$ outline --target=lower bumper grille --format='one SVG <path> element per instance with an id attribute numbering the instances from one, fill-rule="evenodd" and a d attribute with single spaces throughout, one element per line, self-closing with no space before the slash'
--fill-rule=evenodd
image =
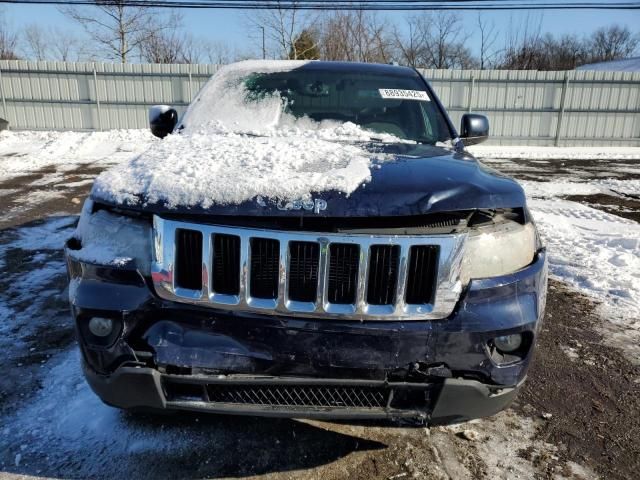
<path id="1" fill-rule="evenodd" d="M 253 386 L 245 385 L 208 385 L 206 389 L 210 402 L 232 404 L 283 407 L 331 407 L 354 408 L 381 408 L 386 406 L 389 395 L 389 390 L 379 387 L 323 386 L 301 385 L 257 385 Z"/>
<path id="2" fill-rule="evenodd" d="M 167 404 L 174 407 L 200 408 L 218 411 L 249 412 L 295 412 L 309 414 L 328 412 L 362 415 L 398 412 L 424 412 L 429 410 L 431 403 L 441 389 L 441 383 L 418 383 L 351 380 L 268 378 L 250 379 L 246 381 L 168 376 L 162 379 L 163 389 Z"/>

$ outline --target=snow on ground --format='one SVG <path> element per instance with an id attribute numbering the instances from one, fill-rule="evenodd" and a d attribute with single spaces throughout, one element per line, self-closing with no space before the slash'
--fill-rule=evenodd
<path id="1" fill-rule="evenodd" d="M 148 130 L 114 130 L 103 132 L 66 132 L 4 131 L 0 132 L 0 181 L 36 172 L 48 167 L 54 167 L 57 172 L 72 170 L 82 165 L 95 163 L 105 165 L 116 164 L 144 150 L 156 140 Z M 55 178 L 48 177 L 49 182 L 55 182 Z"/>
<path id="2" fill-rule="evenodd" d="M 538 478 L 538 471 L 535 461 L 559 461 L 559 447 L 536 438 L 536 432 L 545 421 L 539 418 L 523 417 L 510 409 L 487 419 L 474 420 L 465 423 L 432 429 L 431 437 L 443 462 L 447 464 L 447 457 L 454 449 L 450 434 L 472 441 L 478 456 L 486 465 L 485 478 L 509 480 Z M 556 480 L 567 478 L 575 480 L 597 479 L 597 475 L 588 469 L 569 461 L 562 469 L 557 469 L 553 477 Z M 450 478 L 473 478 L 473 476 L 457 470 Z M 516 435 L 507 433 L 515 427 Z"/>
<path id="3" fill-rule="evenodd" d="M 53 217 L 42 223 L 38 223 L 13 231 L 3 231 L 0 246 L 0 268 L 4 272 L 0 284 L 0 350 L 4 352 L 5 359 L 22 346 L 28 347 L 24 340 L 44 325 L 38 321 L 49 314 L 49 307 L 52 302 L 66 303 L 68 299 L 63 292 L 65 288 L 65 265 L 61 251 L 65 241 L 72 234 L 77 217 L 73 216 Z M 64 318 L 47 318 L 51 322 L 62 321 L 70 325 L 70 320 L 66 314 Z"/>
<path id="4" fill-rule="evenodd" d="M 45 457 L 49 468 L 63 468 L 70 459 L 79 464 L 75 477 L 88 478 L 105 471 L 113 475 L 124 475 L 135 470 L 135 464 L 138 456 L 152 453 L 156 455 L 164 451 L 178 452 L 186 447 L 195 439 L 181 436 L 175 432 L 165 432 L 160 424 L 157 429 L 146 426 L 136 427 L 135 422 L 127 422 L 127 417 L 118 410 L 104 405 L 90 389 L 80 371 L 80 352 L 75 347 L 51 359 L 47 366 L 48 371 L 40 391 L 15 415 L 5 420 L 0 431 L 0 446 L 11 449 L 15 463 L 27 464 L 37 458 L 41 460 Z M 12 438 L 20 438 L 18 443 L 13 443 Z M 112 463 L 117 458 L 117 465 Z"/>
<path id="5" fill-rule="evenodd" d="M 609 181 L 588 183 L 573 183 L 562 180 L 557 182 L 521 182 L 530 198 L 529 205 L 547 248 L 551 274 L 582 292 L 601 302 L 600 309 L 604 327 L 610 333 L 604 337 L 609 338 L 612 344 L 619 345 L 637 361 L 640 357 L 640 255 L 640 225 L 636 222 L 572 201 L 561 199 L 566 195 L 588 195 L 605 192 L 612 186 L 622 190 L 633 190 L 633 180 L 630 186 Z M 640 190 L 635 189 L 635 195 L 640 194 Z"/>
<path id="6" fill-rule="evenodd" d="M 619 317 L 628 321 L 628 325 L 640 331 L 640 227 L 638 223 L 574 202 L 558 199 L 532 199 L 529 205 L 549 251 L 551 272 L 564 281 L 602 301 Z M 606 316 L 614 321 L 611 315 Z"/>
<path id="7" fill-rule="evenodd" d="M 634 159 L 640 159 L 640 148 L 636 147 L 551 147 L 529 146 L 507 146 L 477 145 L 469 147 L 469 151 L 475 156 L 480 158 L 503 159 L 532 159 L 549 160 L 553 159 L 564 160 L 586 160 L 603 159 L 610 160 L 617 159 L 621 160 Z"/>
<path id="8" fill-rule="evenodd" d="M 536 198 L 549 198 L 574 195 L 593 195 L 598 194 L 617 195 L 622 194 L 628 196 L 640 198 L 640 180 L 635 179 L 629 180 L 620 180 L 611 178 L 592 180 L 585 182 L 576 182 L 576 179 L 561 179 L 544 182 L 521 180 L 519 182 L 525 189 L 528 196 Z"/>

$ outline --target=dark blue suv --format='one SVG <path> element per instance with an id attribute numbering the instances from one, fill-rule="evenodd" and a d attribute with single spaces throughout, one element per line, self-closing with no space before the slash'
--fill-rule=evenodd
<path id="1" fill-rule="evenodd" d="M 508 406 L 525 379 L 544 312 L 547 283 L 546 257 L 519 183 L 480 164 L 464 148 L 488 138 L 488 120 L 480 115 L 464 114 L 459 134 L 432 89 L 418 71 L 403 67 L 354 62 L 245 62 L 224 67 L 205 85 L 181 119 L 172 107 L 153 107 L 150 112 L 151 131 L 158 137 L 148 154 L 99 177 L 84 207 L 76 234 L 66 243 L 70 295 L 87 381 L 105 403 L 119 408 L 189 410 L 218 413 L 317 418 L 409 418 L 431 423 L 450 423 L 490 415 Z M 339 155 L 362 158 L 364 168 L 348 168 L 342 177 L 324 168 Z M 308 178 L 307 195 L 286 194 L 288 178 Z M 246 152 L 261 156 L 266 144 L 270 154 L 256 164 L 249 162 Z M 320 141 L 325 149 L 319 156 L 310 151 Z M 289 148 L 269 167 L 264 164 L 284 149 Z M 314 159 L 299 167 L 297 156 Z"/>

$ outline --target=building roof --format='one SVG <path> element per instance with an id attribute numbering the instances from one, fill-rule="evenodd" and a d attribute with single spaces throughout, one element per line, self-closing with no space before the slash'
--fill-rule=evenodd
<path id="1" fill-rule="evenodd" d="M 577 70 L 588 71 L 611 71 L 634 72 L 640 72 L 640 57 L 632 57 L 632 58 L 589 64 L 578 67 Z"/>

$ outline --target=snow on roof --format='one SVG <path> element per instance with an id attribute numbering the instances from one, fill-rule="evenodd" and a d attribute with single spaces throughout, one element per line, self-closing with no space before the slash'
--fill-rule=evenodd
<path id="1" fill-rule="evenodd" d="M 206 208 L 214 204 L 237 204 L 259 196 L 275 199 L 290 200 L 310 197 L 311 193 L 333 190 L 349 194 L 370 179 L 371 153 L 359 146 L 345 141 L 368 141 L 373 136 L 384 141 L 401 141 L 394 136 L 369 132 L 351 123 L 315 122 L 307 118 L 296 119 L 283 112 L 283 99 L 276 93 L 249 101 L 243 80 L 250 73 L 288 71 L 308 63 L 299 61 L 246 61 L 221 68 L 202 89 L 182 120 L 183 130 L 151 145 L 146 152 L 101 174 L 94 183 L 93 197 L 115 203 L 136 204 L 142 198 L 149 203 L 164 203 L 170 208 L 198 206 Z"/>
<path id="2" fill-rule="evenodd" d="M 596 63 L 580 66 L 575 70 L 588 71 L 609 71 L 632 72 L 640 72 L 640 57 L 634 57 L 630 58 L 612 61 Z"/>

